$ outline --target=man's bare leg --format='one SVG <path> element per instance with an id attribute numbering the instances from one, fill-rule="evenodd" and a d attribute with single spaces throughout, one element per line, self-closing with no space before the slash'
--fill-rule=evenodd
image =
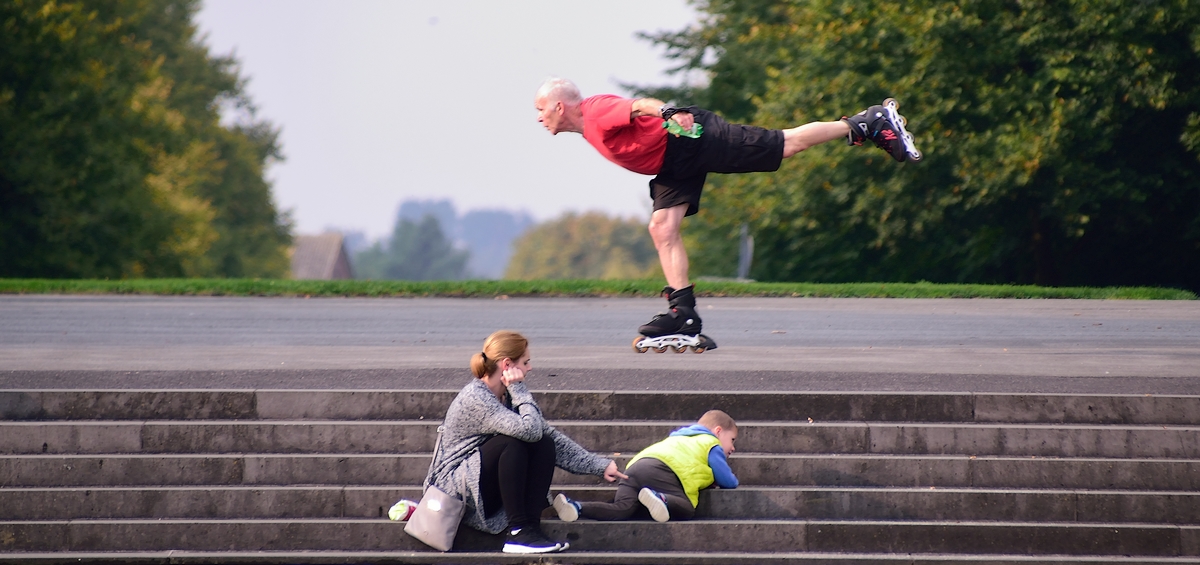
<path id="1" fill-rule="evenodd" d="M 648 228 L 659 256 L 661 265 L 668 285 L 676 289 L 681 289 L 689 286 L 688 273 L 689 266 L 686 252 L 681 235 L 681 223 L 688 208 L 688 204 L 681 204 L 676 206 L 653 211 Z"/>
<path id="2" fill-rule="evenodd" d="M 688 208 L 688 204 L 681 204 L 673 207 L 655 210 L 652 214 L 648 228 L 654 242 L 667 283 L 671 288 L 680 289 L 689 286 L 688 272 L 689 268 L 688 259 L 681 235 L 681 224 Z M 815 145 L 846 137 L 849 133 L 849 126 L 842 121 L 835 122 L 815 122 L 784 130 L 784 157 L 787 158 Z"/>
<path id="3" fill-rule="evenodd" d="M 784 158 L 790 157 L 813 146 L 838 139 L 845 139 L 850 132 L 849 125 L 841 121 L 834 122 L 814 122 L 793 128 L 783 130 L 784 136 Z"/>
<path id="4" fill-rule="evenodd" d="M 680 232 L 681 223 L 689 206 L 685 203 L 669 208 L 656 210 L 651 215 L 649 230 L 656 246 L 667 282 L 674 290 L 668 297 L 669 311 L 657 315 L 637 330 L 646 338 L 635 339 L 634 348 L 639 352 L 644 352 L 652 348 L 660 353 L 672 347 L 678 353 L 690 348 L 696 353 L 716 348 L 716 342 L 702 334 L 702 321 L 696 311 L 695 295 L 688 279 L 688 260 Z"/>

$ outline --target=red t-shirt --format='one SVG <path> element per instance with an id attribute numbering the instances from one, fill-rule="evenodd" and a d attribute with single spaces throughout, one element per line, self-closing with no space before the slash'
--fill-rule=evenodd
<path id="1" fill-rule="evenodd" d="M 667 132 L 662 126 L 663 121 L 659 117 L 645 116 L 630 120 L 633 100 L 606 94 L 589 97 L 581 102 L 584 125 L 583 137 L 607 159 L 627 169 L 640 174 L 656 175 L 662 167 L 667 143 Z"/>

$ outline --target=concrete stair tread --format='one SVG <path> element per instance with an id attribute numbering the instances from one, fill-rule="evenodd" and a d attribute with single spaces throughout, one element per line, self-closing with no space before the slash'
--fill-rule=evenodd
<path id="1" fill-rule="evenodd" d="M 726 497 L 743 493 L 796 492 L 829 493 L 957 493 L 980 494 L 1122 495 L 1126 497 L 1162 497 L 1167 494 L 1176 497 L 1195 497 L 1200 504 L 1200 491 L 1143 491 L 1131 488 L 1015 488 L 977 487 L 837 486 L 743 485 L 736 488 L 715 488 L 700 492 L 705 497 Z M 420 495 L 421 485 L 324 485 L 317 483 L 306 485 L 296 485 L 138 485 L 104 486 L 18 487 L 0 488 L 0 497 L 6 493 L 77 492 L 81 493 L 124 492 L 211 492 L 234 491 L 339 491 L 376 492 L 409 491 Z M 580 492 L 613 493 L 618 487 L 610 485 L 561 485 L 553 483 L 550 494 Z"/>
<path id="2" fill-rule="evenodd" d="M 861 459 L 945 461 L 980 460 L 1008 461 L 1017 460 L 1072 461 L 1096 463 L 1111 462 L 1167 462 L 1189 464 L 1200 464 L 1200 457 L 1130 457 L 1018 455 L 953 453 L 947 454 L 864 453 L 840 453 L 826 452 L 792 453 L 747 452 L 739 451 L 730 456 L 730 460 L 757 460 L 766 459 L 799 460 Z M 244 458 L 249 457 L 272 458 L 354 458 L 361 459 L 384 458 L 407 458 L 417 460 L 424 458 L 428 464 L 429 452 L 398 453 L 394 452 L 370 453 L 348 452 L 286 452 L 231 451 L 210 453 L 178 452 L 56 453 L 0 453 L 0 460 L 29 459 L 122 459 L 189 458 L 193 459 L 214 458 Z M 593 451 L 593 453 L 616 460 L 620 464 L 634 456 L 635 452 L 622 451 L 618 452 Z"/>
<path id="3" fill-rule="evenodd" d="M 1143 429 L 1176 429 L 1188 432 L 1200 431 L 1200 426 L 1183 423 L 1139 423 L 967 422 L 829 420 L 814 421 L 738 420 L 738 428 L 797 428 L 842 427 L 858 428 L 869 427 L 887 428 L 904 427 L 941 429 L 948 428 L 977 429 L 1104 429 L 1108 431 L 1139 431 Z M 418 426 L 433 428 L 442 425 L 441 420 L 289 420 L 285 419 L 239 420 L 140 420 L 0 420 L 0 428 L 73 427 L 105 426 L 114 428 L 143 426 L 150 427 L 178 426 L 183 427 L 237 426 L 242 427 L 293 426 L 316 427 L 320 426 L 345 427 Z M 572 427 L 583 426 L 604 428 L 637 426 L 673 428 L 691 425 L 695 421 L 681 420 L 547 420 L 553 427 L 566 426 Z"/>
<path id="4" fill-rule="evenodd" d="M 1127 523 L 1200 524 L 1200 491 L 1167 491 L 1059 489 L 999 489 L 989 488 L 748 486 L 732 490 L 713 489 L 702 492 L 697 518 L 738 520 L 753 519 L 861 520 L 1018 521 L 1026 522 L 1103 523 L 1111 521 L 1115 512 Z M 400 499 L 419 500 L 423 489 L 418 485 L 296 485 L 278 486 L 219 485 L 213 486 L 72 487 L 0 488 L 0 514 L 9 520 L 134 519 L 299 519 L 382 518 L 389 507 Z M 610 502 L 616 487 L 601 485 L 553 485 L 551 493 L 563 493 L 579 501 Z M 543 517 L 555 519 L 554 512 L 548 508 Z"/>
<path id="5" fill-rule="evenodd" d="M 734 461 L 770 459 L 789 460 L 816 460 L 849 459 L 948 461 L 976 460 L 1013 461 L 1029 461 L 1033 460 L 1050 461 L 1099 463 L 1112 462 L 1167 462 L 1185 464 L 1200 464 L 1200 458 L 1144 457 L 1082 457 L 1011 455 L 860 453 L 782 453 L 736 452 L 729 458 Z M 78 459 L 160 459 L 164 458 L 185 459 L 222 459 L 254 457 L 261 458 L 348 458 L 363 459 L 396 458 L 425 459 L 427 464 L 430 453 L 337 453 L 331 452 L 301 453 L 250 452 L 201 453 L 92 453 L 84 454 L 60 453 L 0 454 L 0 459 Z M 593 452 L 602 456 L 612 458 L 620 462 L 632 458 L 633 454 L 626 452 L 615 453 Z"/>
<path id="6" fill-rule="evenodd" d="M 928 486 L 838 486 L 806 485 L 742 485 L 735 489 L 714 489 L 700 491 L 703 496 L 720 496 L 748 492 L 802 491 L 807 492 L 850 493 L 885 492 L 924 493 L 932 491 L 945 493 L 1044 494 L 1107 494 L 1135 496 L 1180 495 L 1200 497 L 1200 492 L 1184 490 L 1162 490 L 1150 491 L 1131 489 L 1043 488 L 954 487 Z M 89 486 L 5 487 L 0 490 L 0 496 L 5 492 L 130 492 L 159 491 L 277 491 L 318 490 L 323 491 L 422 490 L 421 484 L 369 484 L 347 485 L 313 484 L 263 485 L 217 485 L 145 485 Z M 577 485 L 556 483 L 551 486 L 551 492 L 591 491 L 612 492 L 617 488 L 612 485 Z"/>
<path id="7" fill-rule="evenodd" d="M 746 412 L 773 420 L 903 420 L 959 422 L 996 421 L 1200 424 L 1200 395 L 1127 395 L 1075 394 L 854 392 L 764 391 L 753 392 L 607 391 L 560 391 L 534 392 L 545 413 L 555 419 L 621 419 L 648 414 L 659 420 L 688 420 L 715 402 L 727 407 L 736 419 Z M 136 389 L 75 390 L 69 389 L 0 390 L 0 418 L 11 420 L 84 419 L 100 413 L 105 418 L 226 418 L 251 419 L 280 417 L 310 419 L 440 418 L 457 390 L 336 390 L 204 389 L 182 390 Z"/>
<path id="8" fill-rule="evenodd" d="M 1036 554 L 1200 556 L 1200 526 L 1165 524 L 1091 523 L 1042 523 L 986 521 L 808 520 L 741 520 L 705 519 L 691 521 L 659 523 L 644 521 L 608 522 L 583 521 L 564 523 L 552 520 L 542 522 L 549 537 L 568 540 L 577 551 L 611 550 L 700 552 L 705 551 L 758 552 L 766 548 L 783 552 L 832 551 L 851 545 L 864 552 L 895 553 L 953 552 L 979 554 L 1031 553 Z M 346 518 L 342 519 L 134 520 L 57 520 L 0 522 L 0 538 L 9 539 L 5 548 L 18 551 L 123 551 L 135 547 L 147 550 L 182 550 L 289 551 L 335 549 L 346 551 L 425 550 L 423 545 L 402 533 L 401 524 L 383 519 Z M 484 534 L 462 526 L 454 546 L 464 551 L 498 551 L 504 537 Z"/>
<path id="9" fill-rule="evenodd" d="M 660 523 L 647 520 L 607 521 L 591 520 L 581 518 L 569 526 L 586 525 L 606 526 L 635 524 L 653 528 L 686 526 L 699 524 L 714 525 L 737 525 L 756 524 L 779 525 L 828 524 L 848 524 L 852 525 L 869 524 L 907 526 L 920 526 L 937 525 L 960 526 L 984 525 L 1005 527 L 1120 528 L 1190 529 L 1200 531 L 1200 524 L 1166 524 L 1135 522 L 1107 522 L 1103 523 L 1011 521 L 999 520 L 884 520 L 860 519 L 759 519 L 696 518 L 691 520 Z M 363 517 L 339 517 L 332 518 L 161 518 L 35 520 L 0 520 L 0 524 L 52 524 L 83 523 L 102 524 L 106 523 L 137 524 L 185 524 L 244 523 L 248 524 L 327 523 L 378 523 L 395 527 L 402 523 L 383 518 Z M 556 520 L 544 520 L 543 525 L 554 523 L 562 525 L 569 524 Z"/>
<path id="10" fill-rule="evenodd" d="M 46 564 L 87 563 L 176 564 L 184 565 L 197 564 L 236 563 L 273 565 L 280 564 L 347 564 L 370 563 L 408 565 L 429 564 L 481 564 L 513 565 L 529 563 L 595 565 L 624 565 L 634 563 L 670 565 L 736 565 L 814 563 L 843 563 L 847 565 L 878 563 L 961 565 L 998 565 L 1022 563 L 1058 563 L 1075 565 L 1110 564 L 1138 565 L 1143 564 L 1183 564 L 1200 562 L 1193 557 L 1039 555 L 1009 554 L 975 555 L 927 553 L 755 552 L 642 552 L 579 551 L 572 549 L 566 552 L 541 556 L 512 555 L 495 552 L 452 552 L 444 553 L 429 551 L 404 552 L 366 551 L 273 551 L 251 552 L 220 551 L 72 552 L 24 552 L 0 554 L 0 561 Z"/>
<path id="11" fill-rule="evenodd" d="M 862 486 L 1130 489 L 1154 491 L 1200 490 L 1200 459 L 1059 458 L 1012 456 L 831 454 L 734 454 L 730 463 L 743 485 Z M 263 454 L 244 453 L 204 454 L 121 454 L 99 455 L 48 454 L 0 455 L 0 480 L 4 487 L 184 485 L 274 485 L 299 484 L 376 485 L 384 483 L 415 484 L 424 478 L 429 459 L 428 454 Z M 588 475 L 573 475 L 557 469 L 554 480 L 556 484 L 599 485 L 603 479 Z M 612 457 L 621 465 L 629 460 L 629 454 Z"/>
<path id="12" fill-rule="evenodd" d="M 1149 458 L 1200 458 L 1200 426 L 1165 425 L 1027 424 L 971 423 L 956 424 L 911 422 L 744 422 L 740 428 L 739 445 L 744 452 L 777 453 L 928 453 L 1033 456 Z M 206 453 L 253 452 L 298 453 L 331 452 L 363 453 L 430 452 L 436 439 L 437 421 L 305 421 L 301 420 L 119 421 L 77 421 L 0 423 L 0 453 Z M 658 440 L 686 422 L 621 421 L 557 421 L 555 426 L 587 448 L 597 452 L 634 452 Z"/>
<path id="13" fill-rule="evenodd" d="M 549 421 L 585 447 L 624 464 L 638 451 L 708 408 L 719 407 L 739 419 L 741 435 L 731 465 L 743 483 L 740 489 L 705 491 L 696 520 L 685 522 L 561 522 L 548 510 L 542 525 L 552 537 L 573 543 L 568 553 L 536 557 L 499 554 L 502 537 L 460 529 L 458 552 L 433 553 L 382 515 L 396 499 L 418 497 L 438 424 L 458 390 L 115 390 L 0 390 L 0 511 L 0 561 L 64 563 L 81 559 L 154 563 L 631 563 L 691 564 L 794 563 L 1200 563 L 1200 396 L 798 392 L 554 391 L 534 393 Z M 607 500 L 615 487 L 591 476 L 576 476 L 557 470 L 552 489 L 582 500 Z"/>

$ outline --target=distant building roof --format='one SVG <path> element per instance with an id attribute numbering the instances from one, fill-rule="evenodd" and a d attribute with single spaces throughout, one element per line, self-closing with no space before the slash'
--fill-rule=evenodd
<path id="1" fill-rule="evenodd" d="M 295 235 L 291 259 L 291 271 L 293 279 L 305 279 L 328 280 L 353 278 L 348 257 L 343 242 L 343 236 L 335 231 L 317 235 Z"/>

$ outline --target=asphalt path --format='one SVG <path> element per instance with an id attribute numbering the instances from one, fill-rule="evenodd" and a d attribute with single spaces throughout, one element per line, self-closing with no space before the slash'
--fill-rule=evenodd
<path id="1" fill-rule="evenodd" d="M 0 388 L 457 388 L 468 378 L 467 361 L 493 329 L 516 329 L 530 338 L 535 368 L 529 379 L 534 390 L 838 390 L 1168 394 L 1200 394 L 1200 301 L 733 298 L 700 298 L 705 331 L 720 347 L 702 354 L 636 353 L 631 347 L 636 327 L 665 305 L 660 300 L 619 298 L 396 299 L 0 295 Z"/>

